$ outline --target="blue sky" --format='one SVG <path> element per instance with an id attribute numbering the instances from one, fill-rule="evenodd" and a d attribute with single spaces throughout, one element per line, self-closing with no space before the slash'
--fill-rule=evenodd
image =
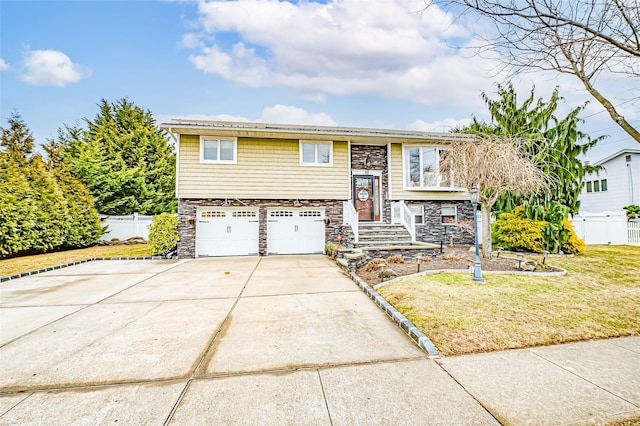
<path id="1" fill-rule="evenodd" d="M 443 131 L 468 122 L 473 115 L 486 120 L 487 112 L 479 93 L 493 94 L 506 77 L 495 73 L 495 61 L 452 46 L 469 46 L 476 43 L 474 31 L 483 30 L 482 23 L 460 21 L 434 7 L 418 14 L 424 0 L 363 0 L 291 1 L 263 0 L 209 1 L 24 1 L 0 0 L 0 119 L 4 128 L 11 111 L 19 112 L 40 145 L 56 135 L 62 124 L 74 125 L 96 116 L 101 98 L 113 103 L 123 97 L 152 112 L 160 123 L 173 117 Z M 525 96 L 535 83 L 537 96 L 547 98 L 556 84 L 566 99 L 562 106 L 564 112 L 590 99 L 574 78 L 537 73 L 524 75 L 514 82 Z M 639 146 L 617 128 L 593 99 L 582 115 L 587 119 L 583 129 L 593 136 L 612 135 L 592 153 L 593 160 L 623 148 Z M 640 110 L 632 79 L 599 79 L 599 85 L 634 125 L 640 126 Z"/>

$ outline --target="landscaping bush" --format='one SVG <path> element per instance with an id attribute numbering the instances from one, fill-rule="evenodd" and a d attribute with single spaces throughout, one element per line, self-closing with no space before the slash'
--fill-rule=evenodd
<path id="1" fill-rule="evenodd" d="M 540 253 L 543 251 L 543 228 L 548 226 L 548 222 L 529 219 L 524 216 L 523 208 L 519 206 L 511 212 L 500 214 L 492 226 L 492 237 L 493 243 L 507 250 L 535 252 Z"/>
<path id="2" fill-rule="evenodd" d="M 626 214 L 628 219 L 632 219 L 635 218 L 640 217 L 640 205 L 630 205 L 622 208 L 626 210 Z"/>
<path id="3" fill-rule="evenodd" d="M 564 228 L 568 231 L 569 235 L 568 239 L 562 243 L 562 252 L 569 254 L 578 254 L 583 253 L 586 247 L 584 240 L 580 239 L 575 232 L 571 223 L 566 217 L 563 221 Z"/>
<path id="4" fill-rule="evenodd" d="M 335 259 L 337 255 L 338 249 L 342 249 L 347 247 L 343 244 L 329 241 L 325 243 L 324 251 L 325 255 L 329 256 L 330 258 Z"/>
<path id="5" fill-rule="evenodd" d="M 176 247 L 179 237 L 177 228 L 178 226 L 178 220 L 176 216 L 170 214 L 164 213 L 153 217 L 149 230 L 149 235 L 148 242 L 154 254 L 161 254 L 170 252 Z"/>

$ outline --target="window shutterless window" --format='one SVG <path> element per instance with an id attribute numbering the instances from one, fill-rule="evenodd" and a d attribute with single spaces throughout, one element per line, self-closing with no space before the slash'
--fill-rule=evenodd
<path id="1" fill-rule="evenodd" d="M 607 181 L 608 180 L 605 179 L 601 180 L 601 191 L 605 192 L 606 190 L 607 192 Z"/>
<path id="2" fill-rule="evenodd" d="M 415 223 L 418 224 L 424 224 L 424 206 L 422 205 L 408 205 L 408 207 L 410 211 L 415 217 Z"/>
<path id="3" fill-rule="evenodd" d="M 331 166 L 333 158 L 332 157 L 332 141 L 310 141 L 300 140 L 300 165 L 323 166 Z"/>
<path id="4" fill-rule="evenodd" d="M 441 222 L 446 225 L 453 225 L 457 223 L 457 206 L 441 206 Z"/>
<path id="5" fill-rule="evenodd" d="M 586 184 L 586 192 L 590 193 L 590 192 L 594 191 L 592 189 L 592 183 L 591 181 L 587 181 Z"/>
<path id="6" fill-rule="evenodd" d="M 404 148 L 404 181 L 406 189 L 417 188 L 454 188 L 453 180 L 450 173 L 444 174 L 440 172 L 442 160 L 442 155 L 445 149 L 436 147 L 417 147 L 409 146 Z"/>
<path id="7" fill-rule="evenodd" d="M 600 190 L 600 182 L 598 180 L 594 180 L 596 181 L 593 181 L 593 188 L 594 192 L 599 192 Z"/>
<path id="8" fill-rule="evenodd" d="M 200 138 L 200 162 L 205 163 L 234 164 L 237 162 L 237 139 L 233 138 L 219 138 L 204 136 Z"/>

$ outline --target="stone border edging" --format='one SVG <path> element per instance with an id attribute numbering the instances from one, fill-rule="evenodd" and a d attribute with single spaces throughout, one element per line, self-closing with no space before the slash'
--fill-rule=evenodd
<path id="1" fill-rule="evenodd" d="M 469 269 L 441 269 L 437 270 L 428 270 L 413 274 L 400 276 L 374 285 L 373 288 L 376 289 L 405 279 L 418 277 L 426 275 L 431 275 L 449 273 L 469 273 Z M 554 267 L 561 270 L 560 271 L 552 272 L 540 272 L 518 271 L 483 271 L 482 274 L 509 275 L 534 276 L 543 277 L 564 276 L 567 272 L 564 268 Z"/>
<path id="2" fill-rule="evenodd" d="M 349 276 L 380 308 L 384 310 L 389 317 L 396 322 L 405 333 L 424 351 L 428 354 L 429 358 L 435 358 L 439 357 L 439 352 L 431 340 L 383 297 L 376 291 L 359 277 L 351 272 Z"/>
<path id="3" fill-rule="evenodd" d="M 74 261 L 30 271 L 4 276 L 0 276 L 0 282 L 4 282 L 24 277 L 38 274 L 68 267 L 93 261 L 110 260 L 166 260 L 161 256 L 147 256 L 119 257 L 97 257 Z"/>

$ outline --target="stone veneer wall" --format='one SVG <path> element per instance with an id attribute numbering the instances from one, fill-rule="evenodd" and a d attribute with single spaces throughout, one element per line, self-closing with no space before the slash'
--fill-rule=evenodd
<path id="1" fill-rule="evenodd" d="M 178 258 L 195 258 L 195 245 L 196 223 L 190 223 L 189 218 L 196 215 L 196 207 L 222 207 L 225 199 L 178 199 L 178 230 L 180 238 L 178 245 Z M 274 207 L 286 207 L 295 208 L 293 200 L 243 200 L 232 200 L 230 207 L 259 207 L 259 255 L 266 255 L 267 249 L 267 208 Z M 325 240 L 333 239 L 334 230 L 342 225 L 343 217 L 342 200 L 300 200 L 301 208 L 318 207 L 325 207 L 325 216 L 330 216 L 330 223 L 325 228 Z"/>
<path id="2" fill-rule="evenodd" d="M 382 221 L 388 223 L 391 221 L 391 209 L 390 202 L 387 198 L 388 194 L 388 173 L 387 146 L 357 145 L 351 145 L 351 169 L 365 170 L 364 163 L 368 153 L 370 164 L 368 171 L 382 171 L 382 186 L 381 190 L 382 196 Z"/>
<path id="3" fill-rule="evenodd" d="M 473 209 L 472 204 L 468 201 L 410 201 L 406 200 L 404 204 L 411 205 L 424 205 L 424 225 L 416 225 L 416 239 L 419 241 L 437 244 L 443 242 L 446 246 L 450 241 L 450 236 L 454 235 L 453 244 L 474 244 L 473 221 Z M 441 208 L 443 205 L 450 206 L 456 206 L 458 223 L 463 223 L 467 225 L 466 230 L 463 226 L 446 225 L 441 222 Z"/>

